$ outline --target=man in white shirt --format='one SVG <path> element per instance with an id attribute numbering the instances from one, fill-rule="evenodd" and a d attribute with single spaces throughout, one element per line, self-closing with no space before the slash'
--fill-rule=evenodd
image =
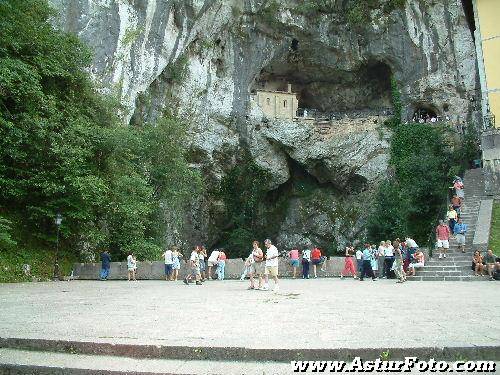
<path id="1" fill-rule="evenodd" d="M 385 255 L 384 264 L 384 268 L 385 276 L 386 278 L 390 278 L 392 276 L 391 273 L 392 266 L 395 260 L 394 248 L 392 245 L 390 240 L 388 240 L 384 249 L 384 257 Z"/>
<path id="2" fill-rule="evenodd" d="M 199 248 L 194 250 L 193 250 L 190 257 L 190 263 L 191 273 L 186 276 L 184 280 L 185 285 L 189 285 L 189 280 L 193 277 L 194 277 L 196 281 L 196 285 L 201 285 L 200 277 L 201 277 L 200 273 L 199 258 Z"/>
<path id="3" fill-rule="evenodd" d="M 355 254 L 356 256 L 356 264 L 359 275 L 361 275 L 362 271 L 363 263 L 362 257 L 363 253 L 359 247 Z"/>
<path id="4" fill-rule="evenodd" d="M 171 281 L 172 279 L 173 259 L 173 255 L 171 250 L 167 249 L 163 255 L 165 263 L 165 280 L 167 281 Z"/>
<path id="5" fill-rule="evenodd" d="M 212 280 L 212 267 L 217 267 L 218 262 L 218 258 L 220 253 L 218 250 L 219 249 L 215 249 L 211 254 L 209 258 L 208 259 L 208 279 L 211 280 Z"/>
<path id="6" fill-rule="evenodd" d="M 264 243 L 267 249 L 266 254 L 266 261 L 264 274 L 265 276 L 265 283 L 262 290 L 269 290 L 269 285 L 268 283 L 269 279 L 269 275 L 271 275 L 274 281 L 275 285 L 273 291 L 277 292 L 279 290 L 278 281 L 278 259 L 279 253 L 276 247 L 272 243 L 270 239 L 266 239 Z"/>

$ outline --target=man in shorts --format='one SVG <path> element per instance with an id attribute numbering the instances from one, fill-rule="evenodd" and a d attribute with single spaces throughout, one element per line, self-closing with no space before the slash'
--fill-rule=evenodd
<path id="1" fill-rule="evenodd" d="M 449 226 L 445 224 L 443 220 L 439 220 L 439 224 L 436 228 L 436 233 L 437 249 L 438 247 L 439 254 L 438 258 L 440 259 L 442 258 L 446 258 L 446 252 L 449 248 L 449 243 L 450 231 Z"/>
<path id="2" fill-rule="evenodd" d="M 460 219 L 459 217 L 457 225 L 456 223 L 454 227 L 454 232 L 456 240 L 458 244 L 459 249 L 464 253 L 465 253 L 465 238 L 467 230 L 467 225 L 463 223 L 461 217 Z"/>
<path id="3" fill-rule="evenodd" d="M 486 264 L 486 269 L 487 269 L 490 280 L 494 280 L 493 273 L 494 275 L 496 263 L 496 258 L 497 258 L 493 253 L 491 249 L 488 249 L 487 253 L 482 262 Z"/>
<path id="4" fill-rule="evenodd" d="M 279 291 L 278 278 L 278 259 L 279 253 L 276 247 L 272 243 L 270 239 L 266 239 L 264 243 L 267 249 L 266 254 L 266 261 L 264 273 L 265 279 L 265 283 L 262 290 L 269 290 L 269 285 L 268 283 L 270 274 L 273 279 L 275 284 L 273 291 L 275 292 Z"/>
<path id="5" fill-rule="evenodd" d="M 200 249 L 199 247 L 192 251 L 189 262 L 190 264 L 191 273 L 189 274 L 185 277 L 183 282 L 187 285 L 189 285 L 189 280 L 193 278 L 194 277 L 196 281 L 196 285 L 200 285 L 202 284 L 200 280 L 201 274 L 200 275 L 199 253 Z"/>

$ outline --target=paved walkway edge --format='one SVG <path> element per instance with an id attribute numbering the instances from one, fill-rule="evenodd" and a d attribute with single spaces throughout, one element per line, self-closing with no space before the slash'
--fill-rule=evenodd
<path id="1" fill-rule="evenodd" d="M 415 356 L 422 359 L 457 360 L 465 358 L 469 360 L 500 360 L 500 346 L 441 347 L 372 348 L 363 348 L 351 349 L 347 348 L 331 349 L 258 349 L 238 347 L 198 347 L 120 344 L 40 339 L 0 338 L 0 348 L 5 348 L 93 355 L 104 355 L 128 357 L 134 358 L 198 360 L 225 361 L 265 361 L 288 362 L 294 360 L 340 360 L 349 361 L 358 356 L 365 360 L 373 360 L 380 357 L 383 352 L 388 352 L 390 359 L 402 359 L 406 357 Z"/>
<path id="2" fill-rule="evenodd" d="M 98 370 L 71 368 L 64 368 L 43 366 L 25 365 L 4 364 L 0 364 L 0 375 L 51 375 L 123 375 L 130 374 L 130 371 L 120 371 Z M 158 373 L 146 372 L 133 372 L 134 375 L 158 375 Z M 179 373 L 162 373 L 162 375 L 179 375 Z"/>

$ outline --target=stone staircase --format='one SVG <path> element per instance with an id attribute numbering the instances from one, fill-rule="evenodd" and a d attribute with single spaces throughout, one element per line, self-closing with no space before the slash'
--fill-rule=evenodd
<path id="1" fill-rule="evenodd" d="M 484 179 L 483 170 L 479 168 L 466 171 L 464 178 L 465 198 L 462 208 L 461 217 L 464 223 L 468 225 L 468 231 L 466 237 L 465 253 L 462 253 L 458 248 L 457 242 L 453 239 L 450 240 L 450 247 L 446 259 L 438 259 L 438 254 L 435 250 L 432 258 L 427 259 L 425 267 L 421 270 L 417 270 L 417 275 L 414 277 L 409 277 L 408 280 L 434 281 L 464 281 L 489 280 L 486 276 L 480 277 L 476 277 L 471 269 L 472 257 L 474 251 L 473 242 L 481 201 L 484 196 Z M 479 249 L 484 252 L 485 249 Z"/>

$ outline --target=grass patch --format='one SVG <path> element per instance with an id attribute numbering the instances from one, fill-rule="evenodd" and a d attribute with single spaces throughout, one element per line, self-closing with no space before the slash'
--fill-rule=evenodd
<path id="1" fill-rule="evenodd" d="M 491 248 L 494 254 L 498 256 L 500 255 L 500 201 L 495 201 L 493 205 L 492 219 L 491 224 L 489 243 L 489 248 Z"/>

